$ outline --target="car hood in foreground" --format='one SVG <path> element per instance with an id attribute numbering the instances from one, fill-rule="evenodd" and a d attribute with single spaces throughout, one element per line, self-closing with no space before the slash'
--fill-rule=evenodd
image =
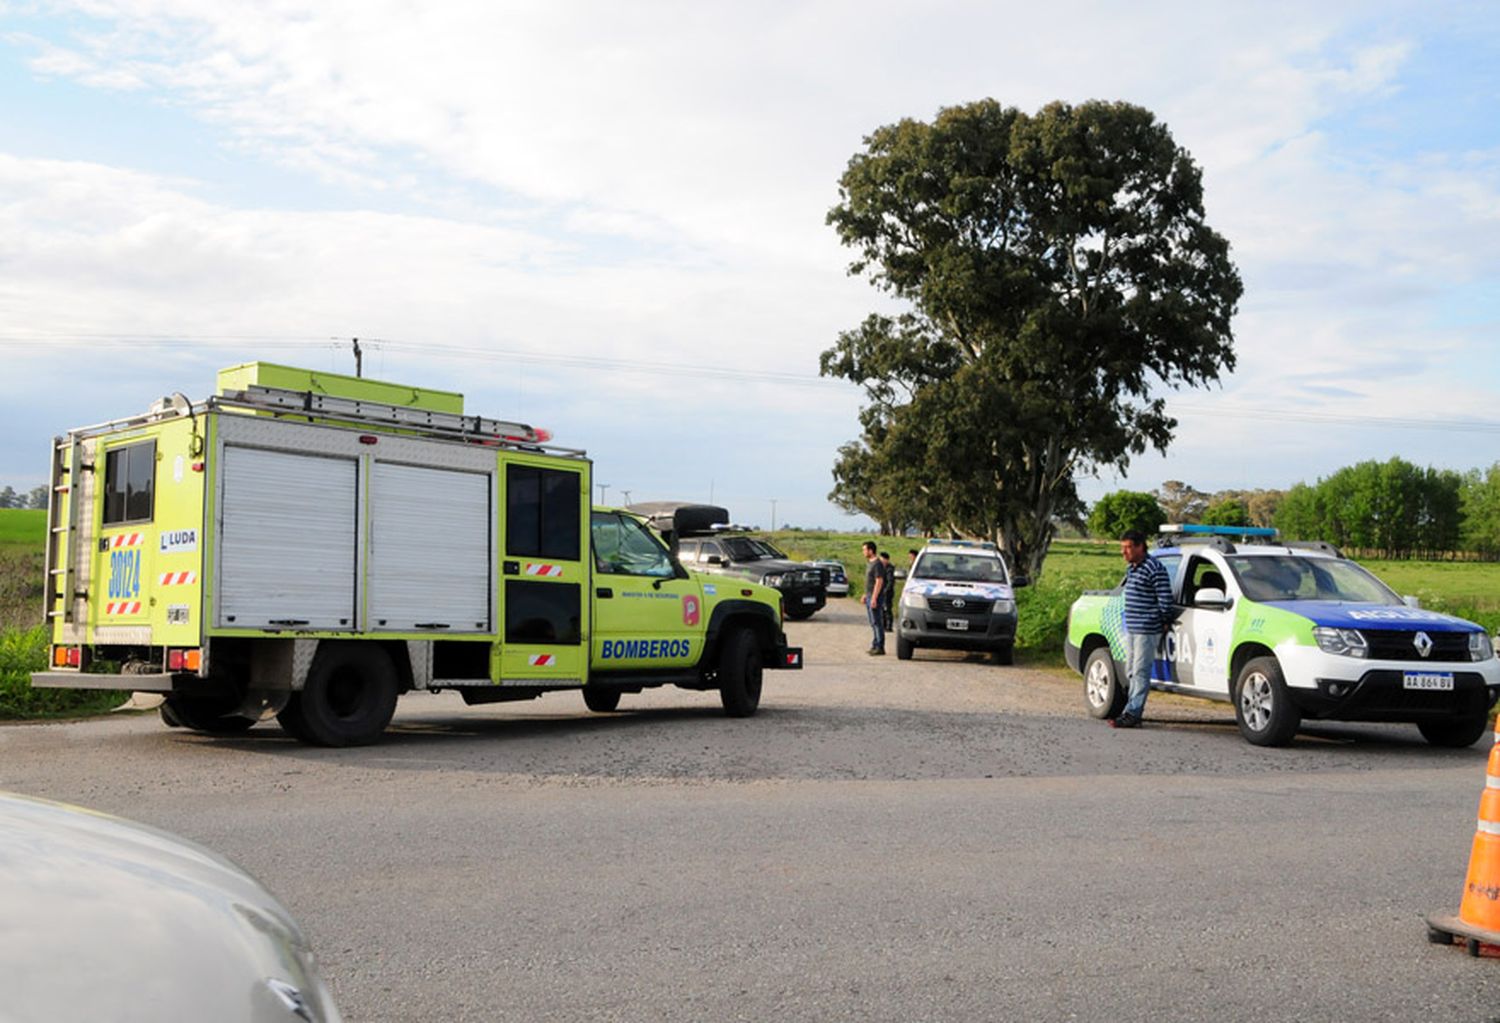
<path id="1" fill-rule="evenodd" d="M 7 978 L 3 1015 L 7 1022 L 71 1019 L 126 1020 L 212 1019 L 219 1023 L 339 1020 L 339 1015 L 317 972 L 305 939 L 289 913 L 257 882 L 222 856 L 165 832 L 80 808 L 0 792 L 0 966 Z"/>

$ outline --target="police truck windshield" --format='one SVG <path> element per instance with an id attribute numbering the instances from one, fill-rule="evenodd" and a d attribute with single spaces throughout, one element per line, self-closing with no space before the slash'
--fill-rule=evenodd
<path id="1" fill-rule="evenodd" d="M 1231 557 L 1227 559 L 1246 597 L 1257 602 L 1280 601 L 1329 601 L 1401 605 L 1401 598 L 1368 572 L 1352 562 L 1331 559 L 1276 555 Z"/>
<path id="2" fill-rule="evenodd" d="M 994 582 L 1003 583 L 1007 581 L 1003 565 L 998 557 L 944 552 L 925 552 L 919 558 L 910 576 L 915 579 Z"/>

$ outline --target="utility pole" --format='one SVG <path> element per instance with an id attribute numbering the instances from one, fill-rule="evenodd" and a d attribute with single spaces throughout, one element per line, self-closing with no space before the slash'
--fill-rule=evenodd
<path id="1" fill-rule="evenodd" d="M 628 506 L 632 503 L 632 492 L 628 489 L 620 488 L 623 498 L 624 504 Z"/>
<path id="2" fill-rule="evenodd" d="M 771 507 L 771 532 L 775 532 L 776 528 L 776 511 L 777 499 L 769 499 Z"/>
<path id="3" fill-rule="evenodd" d="M 353 354 L 355 359 L 356 377 L 362 377 L 362 351 L 357 337 L 352 339 Z"/>
<path id="4" fill-rule="evenodd" d="M 600 491 L 599 504 L 604 505 L 605 503 L 605 494 L 608 488 L 608 484 L 596 484 Z"/>

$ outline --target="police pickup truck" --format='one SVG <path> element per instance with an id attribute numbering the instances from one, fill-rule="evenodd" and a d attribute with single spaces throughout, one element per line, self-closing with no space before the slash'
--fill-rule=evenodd
<path id="1" fill-rule="evenodd" d="M 907 661 L 918 647 L 987 651 L 998 665 L 1012 664 L 1018 613 L 1013 586 L 1025 585 L 1025 579 L 1011 577 L 997 548 L 992 543 L 957 540 L 929 542 L 918 554 L 910 570 L 899 603 L 897 629 L 897 657 Z"/>
<path id="2" fill-rule="evenodd" d="M 1233 703 L 1241 734 L 1253 745 L 1272 746 L 1290 743 L 1304 718 L 1414 723 L 1431 745 L 1460 747 L 1472 744 L 1488 731 L 1487 713 L 1500 695 L 1500 667 L 1490 638 L 1479 624 L 1414 606 L 1327 543 L 1276 543 L 1276 530 L 1199 526 L 1166 526 L 1167 539 L 1153 553 L 1171 573 L 1177 617 L 1156 655 L 1151 677 L 1152 688 Z M 1071 607 L 1065 650 L 1068 665 L 1082 674 L 1088 710 L 1097 718 L 1117 716 L 1126 699 L 1122 588 L 1084 593 Z"/>

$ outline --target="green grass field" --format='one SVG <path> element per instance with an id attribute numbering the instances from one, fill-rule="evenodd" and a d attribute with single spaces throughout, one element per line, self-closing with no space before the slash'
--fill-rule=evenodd
<path id="1" fill-rule="evenodd" d="M 19 544 L 38 546 L 44 543 L 46 534 L 46 510 L 0 509 L 0 546 Z"/>
<path id="2" fill-rule="evenodd" d="M 33 626 L 41 622 L 46 528 L 46 512 L 41 510 L 0 509 L 0 635 L 7 630 Z"/>

